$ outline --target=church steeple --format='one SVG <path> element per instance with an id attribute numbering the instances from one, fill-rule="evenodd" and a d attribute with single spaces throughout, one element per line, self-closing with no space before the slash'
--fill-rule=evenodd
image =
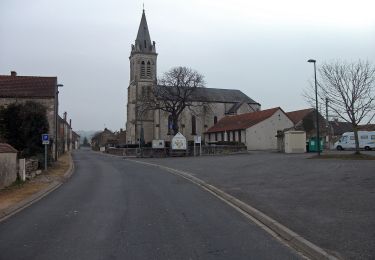
<path id="1" fill-rule="evenodd" d="M 157 63 L 157 55 L 155 47 L 155 42 L 151 40 L 146 18 L 145 11 L 143 10 L 141 19 L 135 43 L 131 45 L 130 64 L 130 82 L 137 81 L 156 83 Z"/>
<path id="2" fill-rule="evenodd" d="M 145 10 L 143 9 L 142 17 L 141 20 L 138 31 L 136 40 L 135 41 L 135 45 L 132 46 L 132 52 L 152 53 L 156 53 L 155 46 L 155 42 L 151 42 L 150 34 L 149 31 L 145 14 Z"/>

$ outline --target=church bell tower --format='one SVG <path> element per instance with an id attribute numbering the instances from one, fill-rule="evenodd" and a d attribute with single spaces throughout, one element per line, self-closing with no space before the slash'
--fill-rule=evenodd
<path id="1" fill-rule="evenodd" d="M 152 140 L 154 135 L 153 131 L 154 127 L 154 120 L 152 111 L 142 112 L 141 96 L 151 93 L 152 89 L 156 84 L 157 68 L 157 55 L 155 46 L 155 42 L 151 40 L 146 18 L 145 11 L 143 11 L 135 43 L 131 45 L 131 53 L 129 58 L 130 62 L 130 80 L 128 90 L 127 117 L 126 129 L 127 131 L 127 143 L 138 143 L 141 136 L 142 135 L 146 141 Z"/>

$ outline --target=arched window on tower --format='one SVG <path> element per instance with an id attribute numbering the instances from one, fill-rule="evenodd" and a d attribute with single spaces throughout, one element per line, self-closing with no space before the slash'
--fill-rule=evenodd
<path id="1" fill-rule="evenodd" d="M 214 116 L 214 124 L 218 123 L 217 122 L 217 116 Z"/>
<path id="2" fill-rule="evenodd" d="M 141 63 L 141 77 L 144 78 L 145 76 L 145 63 L 143 60 Z"/>
<path id="3" fill-rule="evenodd" d="M 192 133 L 192 135 L 196 135 L 196 117 L 193 115 L 191 119 Z"/>
<path id="4" fill-rule="evenodd" d="M 151 64 L 149 60 L 147 63 L 147 77 L 149 77 L 150 79 L 151 75 Z"/>

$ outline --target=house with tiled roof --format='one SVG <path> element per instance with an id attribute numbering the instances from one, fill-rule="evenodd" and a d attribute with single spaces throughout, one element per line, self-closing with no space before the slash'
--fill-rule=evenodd
<path id="1" fill-rule="evenodd" d="M 311 137 L 315 137 L 316 135 L 316 113 L 314 108 L 309 108 L 305 109 L 288 112 L 286 113 L 291 120 L 293 121 L 294 125 L 293 130 L 305 131 L 307 139 Z M 320 137 L 324 137 L 327 136 L 327 132 L 326 121 L 324 117 L 319 113 L 318 112 L 319 120 Z"/>
<path id="2" fill-rule="evenodd" d="M 246 145 L 248 150 L 275 150 L 278 148 L 277 139 L 277 135 L 278 131 L 282 131 L 285 129 L 293 127 L 294 123 L 280 107 L 276 107 L 270 109 L 237 115 L 229 115 L 224 117 L 206 131 L 205 134 L 206 141 L 213 142 L 226 141 L 243 143 Z"/>
<path id="3" fill-rule="evenodd" d="M 49 125 L 49 133 L 52 145 L 52 153 L 54 156 L 56 147 L 54 144 L 56 129 L 57 108 L 56 104 L 58 103 L 56 98 L 57 88 L 57 77 L 24 76 L 19 76 L 15 71 L 11 71 L 10 75 L 0 75 L 0 106 L 7 106 L 13 103 L 24 103 L 28 101 L 33 101 L 43 105 L 47 111 L 47 117 Z"/>

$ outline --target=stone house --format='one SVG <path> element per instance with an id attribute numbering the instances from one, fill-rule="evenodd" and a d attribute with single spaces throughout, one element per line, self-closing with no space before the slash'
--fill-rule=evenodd
<path id="1" fill-rule="evenodd" d="M 79 142 L 80 136 L 73 131 L 72 126 L 72 121 L 71 119 L 67 120 L 67 112 L 63 112 L 63 117 L 62 119 L 59 115 L 58 118 L 58 130 L 59 128 L 58 137 L 58 154 L 62 154 L 68 151 L 72 151 L 74 149 L 78 149 L 79 147 Z"/>
<path id="2" fill-rule="evenodd" d="M 10 145 L 5 143 L 0 143 L 0 189 L 1 189 L 12 184 L 17 178 L 17 154 L 19 152 Z"/>
<path id="3" fill-rule="evenodd" d="M 274 150 L 278 149 L 277 132 L 294 126 L 293 122 L 280 107 L 277 107 L 266 110 L 230 116 L 226 116 L 219 121 L 205 132 L 205 137 L 206 141 L 213 142 L 226 141 L 244 143 L 247 147 L 248 150 Z"/>
<path id="4" fill-rule="evenodd" d="M 154 139 L 162 139 L 168 141 L 172 139 L 170 128 L 170 115 L 167 113 L 158 109 L 144 113 L 140 112 L 139 109 L 142 105 L 142 97 L 147 93 L 153 93 L 152 89 L 163 87 L 157 85 L 157 59 L 156 46 L 155 42 L 151 40 L 144 10 L 142 16 L 135 43 L 131 45 L 130 64 L 130 81 L 128 89 L 127 114 L 126 130 L 127 142 L 133 144 L 138 143 L 142 129 L 144 138 L 146 143 L 150 142 Z M 194 105 L 208 104 L 208 106 L 200 106 L 193 109 L 185 109 L 180 117 L 178 122 L 180 131 L 188 140 L 193 140 L 195 135 L 201 135 L 205 132 L 219 120 L 228 115 L 235 115 L 252 112 L 260 110 L 261 105 L 249 97 L 239 90 L 231 89 L 198 88 L 191 99 Z"/>
<path id="5" fill-rule="evenodd" d="M 118 143 L 118 141 L 115 134 L 110 130 L 106 128 L 104 130 L 95 134 L 91 139 L 91 146 L 93 150 L 99 150 L 101 146 L 102 147 L 113 147 L 117 145 Z"/>
<path id="6" fill-rule="evenodd" d="M 18 76 L 16 72 L 12 71 L 10 75 L 0 75 L 0 106 L 7 106 L 13 103 L 24 103 L 28 101 L 33 101 L 41 104 L 46 107 L 49 126 L 49 134 L 53 144 L 54 143 L 56 130 L 55 131 L 57 108 L 57 77 L 22 76 Z M 55 155 L 55 143 L 52 147 L 52 154 Z"/>
<path id="7" fill-rule="evenodd" d="M 80 135 L 79 135 L 74 131 L 72 131 L 72 149 L 79 149 L 80 147 Z"/>

